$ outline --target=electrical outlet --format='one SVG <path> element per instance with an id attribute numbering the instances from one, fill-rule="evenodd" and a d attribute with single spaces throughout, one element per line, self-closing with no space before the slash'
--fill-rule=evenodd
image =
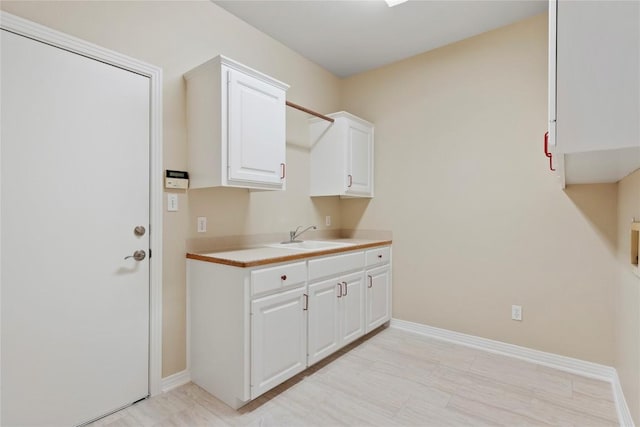
<path id="1" fill-rule="evenodd" d="M 325 215 L 325 226 L 331 226 L 331 216 L 327 215 L 326 217 Z"/>
<path id="2" fill-rule="evenodd" d="M 512 305 L 512 309 L 511 316 L 512 320 L 522 321 L 522 307 L 519 305 Z"/>
<path id="3" fill-rule="evenodd" d="M 197 220 L 197 232 L 202 233 L 206 232 L 207 228 L 207 218 L 205 217 L 198 217 Z"/>

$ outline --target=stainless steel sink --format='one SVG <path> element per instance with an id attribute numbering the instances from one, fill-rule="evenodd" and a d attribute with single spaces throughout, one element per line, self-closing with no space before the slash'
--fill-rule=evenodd
<path id="1" fill-rule="evenodd" d="M 268 247 L 306 251 L 322 250 L 335 249 L 344 247 L 353 246 L 353 243 L 327 241 L 311 240 L 306 241 L 287 243 L 280 243 L 264 245 Z"/>

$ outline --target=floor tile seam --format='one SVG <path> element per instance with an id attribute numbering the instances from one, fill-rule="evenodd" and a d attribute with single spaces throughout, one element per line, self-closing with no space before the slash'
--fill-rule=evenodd
<path id="1" fill-rule="evenodd" d="M 582 392 L 578 390 L 573 389 L 573 380 L 572 382 L 572 390 L 574 394 L 585 396 L 595 399 L 605 400 L 609 402 L 613 405 L 615 406 L 616 404 L 616 400 L 614 395 L 613 386 L 612 384 L 608 383 L 607 384 L 612 387 L 610 388 L 612 389 L 605 393 L 609 395 L 604 397 L 597 396 L 591 393 L 588 393 Z"/>
<path id="2" fill-rule="evenodd" d="M 507 382 L 503 380 L 490 377 L 481 374 L 481 373 L 470 371 L 465 373 L 471 381 L 476 380 L 485 380 L 493 386 L 498 387 L 510 393 L 517 394 L 521 394 L 528 398 L 533 398 L 535 393 L 535 392 L 528 387 Z"/>
<path id="3" fill-rule="evenodd" d="M 533 398 L 559 408 L 564 409 L 580 414 L 587 415 L 591 417 L 595 417 L 603 420 L 617 423 L 619 422 L 618 417 L 617 411 L 614 403 L 612 402 L 612 419 L 598 413 L 595 413 L 590 409 L 594 407 L 589 405 L 588 409 L 569 406 L 565 404 L 559 404 L 550 399 L 549 399 L 544 396 L 537 395 Z"/>
<path id="4" fill-rule="evenodd" d="M 457 390 L 452 393 L 452 396 L 454 396 L 490 406 L 503 410 L 507 411 L 512 412 L 518 415 L 523 415 L 525 414 L 518 413 L 511 409 L 504 407 L 497 406 L 494 404 L 487 403 L 485 400 L 481 400 L 478 398 L 470 397 L 467 395 L 460 394 Z M 535 397 L 536 396 L 530 395 L 531 396 L 524 395 L 520 396 L 525 400 L 527 405 L 531 408 Z"/>
<path id="5" fill-rule="evenodd" d="M 525 385 L 516 384 L 515 382 L 510 382 L 509 379 L 516 379 L 523 378 L 517 373 L 513 373 L 513 375 L 508 375 L 507 378 L 503 377 L 487 376 L 481 372 L 475 371 L 470 371 L 469 374 L 475 375 L 500 384 L 505 386 L 509 386 L 529 390 L 533 393 L 538 392 L 542 392 L 546 393 L 553 394 L 560 397 L 571 397 L 564 394 L 559 393 L 547 388 L 544 388 L 538 385 L 529 386 Z"/>
<path id="6" fill-rule="evenodd" d="M 516 410 L 511 409 L 497 406 L 491 404 L 484 401 L 463 396 L 454 393 L 451 397 L 455 396 L 464 399 L 469 400 L 473 402 L 488 406 L 497 410 L 507 412 L 519 417 L 525 418 L 533 423 L 537 425 L 550 425 L 547 423 L 545 423 L 537 419 L 533 418 L 527 413 L 516 412 Z M 466 414 L 476 417 L 480 417 L 479 415 L 473 414 L 470 411 Z M 462 412 L 460 408 L 452 407 L 449 409 L 456 410 Z M 488 420 L 482 416 L 483 420 L 494 423 L 496 422 L 492 420 Z M 532 402 L 531 400 L 527 405 L 531 406 Z"/>

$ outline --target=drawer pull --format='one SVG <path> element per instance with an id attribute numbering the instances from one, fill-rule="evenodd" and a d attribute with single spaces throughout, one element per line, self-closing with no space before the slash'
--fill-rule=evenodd
<path id="1" fill-rule="evenodd" d="M 347 282 L 342 282 L 343 285 L 344 283 L 344 296 L 347 296 L 348 294 L 348 289 Z"/>
<path id="2" fill-rule="evenodd" d="M 338 291 L 338 293 L 337 298 L 341 298 L 342 296 L 342 287 L 341 283 L 337 283 Z"/>
<path id="3" fill-rule="evenodd" d="M 371 275 L 368 275 L 369 282 L 368 287 L 368 288 L 372 288 L 373 284 L 372 279 L 373 279 Z"/>
<path id="4" fill-rule="evenodd" d="M 281 280 L 285 281 L 287 280 L 287 276 L 286 275 L 282 275 L 280 278 L 281 278 Z"/>
<path id="5" fill-rule="evenodd" d="M 304 306 L 303 311 L 308 311 L 308 294 L 303 294 L 304 298 Z"/>

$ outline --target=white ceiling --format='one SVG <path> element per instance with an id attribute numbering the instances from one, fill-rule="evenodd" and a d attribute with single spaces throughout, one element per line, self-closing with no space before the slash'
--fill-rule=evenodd
<path id="1" fill-rule="evenodd" d="M 382 0 L 285 0 L 212 0 L 216 4 L 340 77 L 345 77 L 375 68 L 509 24 L 546 11 L 548 6 L 546 0 L 433 0 L 412 0 L 391 8 Z"/>

